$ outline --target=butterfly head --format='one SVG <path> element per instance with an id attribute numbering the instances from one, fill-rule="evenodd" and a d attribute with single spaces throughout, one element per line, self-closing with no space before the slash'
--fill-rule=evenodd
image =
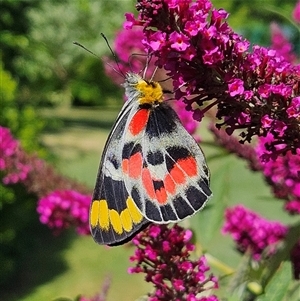
<path id="1" fill-rule="evenodd" d="M 152 81 L 147 81 L 137 74 L 133 73 L 127 73 L 126 78 L 124 85 L 126 95 L 128 99 L 133 99 L 138 101 L 140 105 L 148 104 L 153 105 L 157 104 L 163 101 L 163 90 L 161 86 L 158 82 Z"/>

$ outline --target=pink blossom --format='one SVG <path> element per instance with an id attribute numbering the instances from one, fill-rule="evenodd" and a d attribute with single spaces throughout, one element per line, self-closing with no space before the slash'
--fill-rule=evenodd
<path id="1" fill-rule="evenodd" d="M 288 201 L 285 205 L 285 210 L 287 210 L 289 212 L 293 214 L 298 214 L 299 216 L 300 212 L 300 203 L 299 199 L 295 199 L 295 200 Z"/>
<path id="2" fill-rule="evenodd" d="M 254 45 L 249 51 L 250 42 L 245 39 L 230 28 L 226 21 L 228 13 L 222 9 L 216 10 L 209 1 L 177 1 L 157 0 L 153 2 L 142 0 L 136 6 L 139 13 L 136 21 L 143 24 L 144 44 L 148 49 L 152 56 L 156 58 L 156 65 L 166 69 L 173 82 L 175 97 L 187 103 L 189 109 L 196 112 L 192 117 L 199 122 L 206 111 L 215 106 L 216 120 L 223 120 L 215 126 L 219 128 L 224 127 L 229 136 L 238 129 L 241 143 L 250 142 L 255 135 L 264 137 L 269 133 L 274 134 L 274 139 L 269 148 L 273 155 L 265 155 L 266 160 L 283 154 L 290 149 L 293 153 L 300 148 L 300 134 L 297 117 L 289 110 L 290 116 L 286 114 L 293 98 L 299 96 L 298 84 L 299 80 L 300 66 L 294 66 L 279 53 L 280 48 L 270 49 Z M 268 116 L 273 120 L 269 127 L 261 128 L 263 116 Z M 161 41 L 158 47 L 156 33 L 165 34 L 165 42 Z M 274 46 L 283 37 L 274 36 Z M 275 148 L 278 144 L 285 146 L 281 149 Z"/>
<path id="3" fill-rule="evenodd" d="M 150 225 L 144 232 L 140 232 L 134 239 L 134 243 L 136 247 L 135 254 L 129 258 L 131 262 L 136 262 L 136 266 L 129 269 L 129 273 L 146 273 L 145 279 L 154 285 L 154 291 L 149 296 L 149 300 L 212 300 L 219 301 L 216 297 L 210 299 L 212 296 L 205 299 L 196 296 L 201 292 L 218 287 L 218 281 L 216 277 L 206 274 L 210 269 L 204 256 L 195 261 L 190 259 L 190 254 L 195 248 L 191 246 L 190 239 L 192 238 L 190 230 L 186 230 L 175 224 L 171 229 L 166 225 Z M 157 228 L 160 228 L 160 235 L 153 237 L 149 233 L 157 233 Z"/>
<path id="4" fill-rule="evenodd" d="M 254 212 L 247 209 L 241 205 L 239 205 L 232 208 L 228 208 L 225 213 L 225 217 L 226 221 L 223 227 L 223 233 L 230 233 L 233 239 L 235 240 L 237 248 L 240 252 L 245 253 L 247 250 L 251 252 L 253 259 L 260 260 L 262 253 L 266 251 L 269 256 L 273 254 L 276 250 L 276 245 L 280 240 L 284 238 L 287 232 L 287 227 L 278 222 L 269 221 L 263 218 Z"/>
<path id="5" fill-rule="evenodd" d="M 239 79 L 235 79 L 230 83 L 228 84 L 229 92 L 230 96 L 234 96 L 243 94 L 244 90 L 243 81 Z"/>
<path id="6" fill-rule="evenodd" d="M 126 29 L 132 29 L 133 25 L 136 24 L 134 16 L 132 13 L 125 13 L 125 16 L 126 20 L 123 25 L 123 28 Z"/>
<path id="7" fill-rule="evenodd" d="M 90 206 L 91 196 L 81 194 L 75 191 L 69 190 L 63 191 L 55 191 L 39 200 L 37 208 L 37 211 L 40 215 L 40 219 L 41 223 L 45 224 L 54 231 L 55 234 L 59 234 L 63 230 L 71 226 L 75 226 L 78 234 L 82 235 L 86 235 L 90 233 L 89 229 L 88 218 L 89 204 Z"/>
<path id="8" fill-rule="evenodd" d="M 157 50 L 161 49 L 166 42 L 166 34 L 159 31 L 156 31 L 152 36 L 152 37 L 151 41 L 149 45 L 152 49 L 153 51 L 157 51 Z"/>
<path id="9" fill-rule="evenodd" d="M 292 117 L 296 118 L 300 117 L 300 96 L 293 98 L 288 108 L 287 109 L 287 113 L 289 117 L 294 118 Z"/>
<path id="10" fill-rule="evenodd" d="M 292 16 L 295 22 L 300 23 L 300 1 L 298 0 L 298 1 L 292 13 Z"/>
<path id="11" fill-rule="evenodd" d="M 0 170 L 3 170 L 7 168 L 7 163 L 6 161 L 8 157 L 12 157 L 15 153 L 16 152 L 19 145 L 18 141 L 13 138 L 9 129 L 4 127 L 0 127 Z"/>
<path id="12" fill-rule="evenodd" d="M 3 183 L 6 185 L 12 185 L 17 183 L 21 183 L 29 193 L 34 194 L 40 197 L 47 195 L 55 189 L 66 189 L 66 187 L 70 189 L 76 189 L 84 192 L 88 191 L 86 187 L 57 173 L 52 166 L 48 164 L 43 160 L 39 158 L 34 154 L 29 154 L 21 147 L 19 142 L 13 138 L 9 129 L 0 126 L 1 141 L 0 148 L 0 162 L 1 168 L 4 172 Z"/>
<path id="13" fill-rule="evenodd" d="M 271 184 L 272 189 L 275 196 L 284 199 L 287 203 L 285 209 L 292 213 L 300 214 L 300 197 L 299 193 L 300 185 L 300 151 L 297 151 L 295 155 L 289 151 L 283 156 L 278 157 L 271 160 L 264 160 L 264 155 L 270 153 L 267 147 L 273 140 L 273 135 L 269 134 L 264 138 L 260 138 L 257 146 L 256 147 L 256 153 L 260 161 L 262 171 L 267 180 L 267 182 Z M 277 145 L 278 149 L 285 147 L 283 146 Z"/>
<path id="14" fill-rule="evenodd" d="M 264 115 L 261 120 L 262 127 L 267 128 L 271 127 L 273 120 L 274 119 L 271 119 L 268 115 Z"/>
<path id="15" fill-rule="evenodd" d="M 32 168 L 26 161 L 26 154 L 22 150 L 20 145 L 18 141 L 13 138 L 9 129 L 4 127 L 0 127 L 0 136 L 1 140 L 0 147 L 0 170 L 5 170 L 5 175 L 3 178 L 3 182 L 5 185 L 14 184 L 25 181 L 27 178 Z"/>
<path id="16" fill-rule="evenodd" d="M 296 56 L 293 52 L 293 47 L 286 37 L 283 31 L 277 23 L 273 22 L 270 27 L 271 27 L 271 48 L 275 50 L 276 50 L 276 54 L 283 57 L 289 62 L 294 63 L 296 60 Z"/>
<path id="17" fill-rule="evenodd" d="M 189 43 L 189 38 L 182 34 L 176 33 L 178 32 L 174 32 L 170 35 L 169 39 L 171 43 L 171 48 L 172 48 L 179 51 L 184 51 L 188 48 L 190 44 Z"/>

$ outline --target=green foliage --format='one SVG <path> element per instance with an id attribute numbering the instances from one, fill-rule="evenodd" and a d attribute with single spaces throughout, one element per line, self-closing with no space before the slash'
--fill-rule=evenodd
<path id="1" fill-rule="evenodd" d="M 32 233 L 26 233 L 26 229 L 34 224 L 38 224 L 37 215 L 35 209 L 37 200 L 28 194 L 21 185 L 5 186 L 0 182 L 0 193 L 1 197 L 0 202 L 0 242 L 1 246 L 0 257 L 0 284 L 7 283 L 15 274 L 18 269 L 18 263 L 26 250 L 19 239 L 25 235 L 35 235 Z M 18 137 L 23 148 L 30 152 L 38 152 L 40 156 L 47 157 L 47 152 L 41 145 L 38 138 L 45 123 L 38 116 L 35 109 L 32 105 L 22 103 L 16 98 L 17 92 L 17 83 L 8 71 L 3 69 L 3 64 L 0 64 L 1 82 L 1 99 L 0 106 L 1 116 L 0 125 L 9 128 L 16 137 Z M 4 176 L 2 171 L 1 180 Z"/>
<path id="2" fill-rule="evenodd" d="M 13 241 L 15 236 L 15 232 L 14 229 L 10 228 L 10 225 L 5 225 L 1 220 L 0 229 L 0 243 L 1 247 L 0 258 L 1 265 L 0 266 L 0 284 L 14 271 L 15 265 L 13 256 L 10 255 L 8 251 L 4 251 L 6 245 L 13 245 Z M 13 203 L 14 199 L 14 194 L 12 190 L 1 184 L 0 187 L 1 202 L 0 203 L 0 216 L 3 211 L 3 208 Z M 13 250 L 8 250 L 11 251 Z"/>
<path id="3" fill-rule="evenodd" d="M 73 105 L 80 106 L 109 106 L 115 104 L 110 99 L 117 99 L 121 100 L 123 98 L 121 89 L 117 89 L 115 85 L 111 81 L 104 73 L 103 65 L 99 64 L 99 62 L 89 55 L 84 59 L 85 63 L 78 66 L 77 72 L 77 76 L 70 80 L 69 85 L 72 97 L 72 101 Z"/>
<path id="4" fill-rule="evenodd" d="M 13 57 L 9 57 L 12 74 L 20 79 L 19 86 L 19 98 L 23 101 L 35 105 L 46 105 L 51 106 L 76 104 L 83 105 L 105 105 L 108 97 L 115 96 L 115 86 L 107 80 L 104 74 L 101 61 L 73 44 L 73 41 L 77 41 L 85 45 L 100 57 L 109 50 L 100 33 L 104 32 L 108 39 L 112 40 L 116 30 L 120 28 L 124 20 L 123 15 L 112 13 L 117 9 L 125 12 L 127 8 L 132 7 L 132 1 L 103 1 L 93 0 L 89 1 L 71 0 L 65 1 L 43 1 L 29 7 L 24 12 L 28 31 L 22 36 L 7 32 L 3 32 L 4 44 L 10 44 L 14 37 L 18 40 L 18 53 Z M 14 20 L 17 27 L 18 22 Z"/>
<path id="5" fill-rule="evenodd" d="M 288 291 L 290 284 L 292 280 L 291 277 L 292 273 L 291 268 L 291 263 L 289 262 L 283 262 L 282 264 L 275 274 L 272 279 L 267 286 L 265 292 L 263 296 L 258 298 L 258 301 L 280 301 L 284 300 L 284 297 Z"/>
<path id="6" fill-rule="evenodd" d="M 17 91 L 17 82 L 13 78 L 9 72 L 3 69 L 3 65 L 0 63 L 0 70 L 2 82 L 1 97 L 1 101 L 0 106 L 1 116 L 0 125 L 6 127 L 10 128 L 12 132 L 21 142 L 24 149 L 30 152 L 34 151 L 38 151 L 40 156 L 46 156 L 46 151 L 42 148 L 38 139 L 37 138 L 39 135 L 45 124 L 45 122 L 40 118 L 38 116 L 34 107 L 34 106 L 20 102 L 16 97 Z"/>
<path id="7" fill-rule="evenodd" d="M 0 285 L 7 283 L 15 274 L 18 269 L 18 263 L 22 254 L 26 249 L 24 251 L 24 246 L 21 242 L 24 235 L 28 235 L 28 237 L 34 233 L 26 233 L 26 229 L 31 225 L 33 221 L 37 222 L 37 216 L 35 213 L 35 208 L 36 200 L 29 196 L 21 185 L 14 185 L 14 187 L 9 187 L 0 185 L 1 200 L 0 207 L 1 205 L 0 216 L 0 241 L 1 247 L 0 258 L 1 262 L 0 269 Z"/>

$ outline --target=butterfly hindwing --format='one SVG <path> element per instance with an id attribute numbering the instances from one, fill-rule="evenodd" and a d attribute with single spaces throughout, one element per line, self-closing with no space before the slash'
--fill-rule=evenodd
<path id="1" fill-rule="evenodd" d="M 149 220 L 158 223 L 163 223 L 179 221 L 188 216 L 192 215 L 201 209 L 211 196 L 211 192 L 209 188 L 209 172 L 205 164 L 205 160 L 202 151 L 194 139 L 190 136 L 182 125 L 177 115 L 169 105 L 163 102 L 154 107 L 140 107 L 140 109 L 129 116 L 127 123 L 129 130 L 125 134 L 125 143 L 122 155 L 122 166 L 124 174 L 124 179 L 127 190 L 142 213 Z"/>

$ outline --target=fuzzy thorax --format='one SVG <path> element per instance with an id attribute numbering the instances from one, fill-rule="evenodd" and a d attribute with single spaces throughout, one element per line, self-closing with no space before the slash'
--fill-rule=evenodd
<path id="1" fill-rule="evenodd" d="M 144 80 L 142 80 L 137 83 L 136 88 L 140 93 L 141 95 L 139 98 L 139 103 L 142 104 L 152 104 L 163 101 L 163 91 L 161 85 L 157 82 L 152 82 L 154 81 L 148 82 Z"/>

